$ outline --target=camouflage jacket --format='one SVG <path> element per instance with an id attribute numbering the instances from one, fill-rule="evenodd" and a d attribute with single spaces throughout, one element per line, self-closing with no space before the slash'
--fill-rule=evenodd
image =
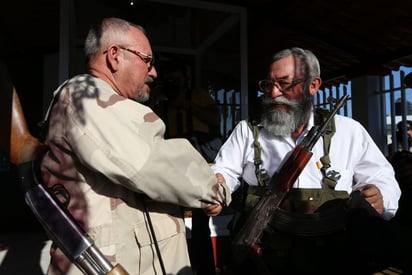
<path id="1" fill-rule="evenodd" d="M 160 244 L 161 252 L 167 274 L 185 274 L 183 270 L 190 274 L 190 263 L 187 251 L 182 206 L 198 208 L 204 207 L 209 203 L 229 203 L 231 198 L 226 185 L 217 184 L 215 176 L 208 164 L 186 139 L 164 139 L 165 125 L 150 108 L 119 95 L 105 82 L 90 75 L 79 75 L 62 84 L 55 92 L 56 101 L 48 111 L 48 131 L 45 141 L 50 148 L 42 162 L 42 174 L 45 184 L 50 187 L 62 184 L 70 195 L 69 210 L 95 241 L 97 246 L 112 263 L 119 263 L 131 274 L 161 274 L 158 258 L 141 201 L 146 197 L 148 212 L 152 221 L 156 239 Z M 52 258 L 51 273 L 67 273 L 69 269 L 71 274 L 80 273 L 75 267 L 70 268 L 70 262 L 66 259 L 59 249 L 52 248 L 51 253 Z"/>

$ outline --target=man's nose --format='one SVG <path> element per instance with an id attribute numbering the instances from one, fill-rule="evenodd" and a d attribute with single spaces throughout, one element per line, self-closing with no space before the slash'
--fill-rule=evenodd
<path id="1" fill-rule="evenodd" d="M 274 98 L 278 97 L 279 96 L 283 95 L 283 92 L 276 86 L 278 85 L 273 85 L 272 88 L 268 94 L 269 97 Z"/>
<path id="2" fill-rule="evenodd" d="M 149 76 L 150 74 L 153 78 L 157 78 L 158 74 L 157 75 L 157 71 L 155 67 L 156 66 L 152 66 L 149 71 Z"/>

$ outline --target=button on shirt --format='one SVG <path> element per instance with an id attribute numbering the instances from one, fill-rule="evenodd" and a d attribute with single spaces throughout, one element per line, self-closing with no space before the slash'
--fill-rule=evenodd
<path id="1" fill-rule="evenodd" d="M 329 154 L 331 163 L 330 169 L 339 172 L 341 176 L 334 190 L 346 190 L 349 194 L 354 190 L 368 184 L 374 184 L 379 188 L 383 197 L 384 205 L 383 217 L 388 220 L 396 214 L 401 191 L 395 178 L 393 168 L 374 142 L 366 130 L 359 122 L 347 117 L 336 115 L 335 119 L 336 131 L 332 138 Z M 240 178 L 244 179 L 249 185 L 257 185 L 257 179 L 255 174 L 253 136 L 252 132 L 245 121 L 241 121 L 235 128 L 215 159 L 215 163 L 212 167 L 215 173 L 221 173 L 224 177 L 229 188 L 233 193 L 240 185 Z M 262 148 L 261 152 L 262 166 L 271 177 L 281 166 L 293 150 L 303 139 L 313 125 L 313 116 L 308 123 L 308 127 L 296 141 L 290 137 L 278 137 L 271 135 L 266 129 L 261 128 L 259 134 L 259 141 Z M 323 176 L 317 164 L 325 153 L 323 147 L 323 141 L 321 137 L 312 149 L 313 155 L 299 177 L 294 184 L 293 188 L 322 188 L 322 182 Z"/>

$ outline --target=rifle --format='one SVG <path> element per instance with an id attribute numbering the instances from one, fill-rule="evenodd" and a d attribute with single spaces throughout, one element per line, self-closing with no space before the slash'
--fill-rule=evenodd
<path id="1" fill-rule="evenodd" d="M 291 188 L 309 161 L 313 154 L 311 151 L 313 147 L 326 130 L 329 123 L 338 111 L 344 104 L 349 95 L 345 95 L 338 100 L 333 109 L 321 125 L 314 125 L 299 145 L 295 147 L 291 154 L 286 161 L 281 167 L 272 177 L 269 185 L 264 196 L 258 202 L 251 211 L 242 227 L 234 237 L 232 242 L 233 248 L 233 259 L 237 262 L 241 263 L 246 257 L 250 257 L 255 260 L 257 259 L 256 254 L 261 256 L 262 250 L 258 244 L 260 238 L 267 225 Z"/>
<path id="2" fill-rule="evenodd" d="M 26 202 L 49 236 L 63 252 L 84 274 L 97 275 L 126 275 L 128 274 L 120 264 L 112 265 L 95 245 L 93 241 L 65 207 L 60 202 L 54 193 L 48 191 L 42 182 L 39 173 L 38 160 L 45 150 L 46 146 L 30 134 L 17 93 L 12 85 L 9 85 L 2 97 L 7 97 L 8 102 L 12 101 L 12 106 L 4 109 L 12 112 L 10 114 L 2 114 L 4 121 L 10 118 L 11 122 L 11 128 L 6 131 L 10 136 L 9 141 L 2 136 L 0 147 L 9 155 L 10 162 L 17 166 L 19 174 L 19 180 L 24 189 Z M 10 89 L 12 89 L 12 93 L 10 96 Z"/>

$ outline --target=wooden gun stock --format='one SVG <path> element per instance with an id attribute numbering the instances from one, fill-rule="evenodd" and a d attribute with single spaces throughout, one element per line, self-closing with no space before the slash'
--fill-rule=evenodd
<path id="1" fill-rule="evenodd" d="M 295 182 L 313 155 L 312 152 L 298 145 L 292 152 L 292 153 L 276 175 L 271 180 L 271 186 L 278 185 L 277 189 L 281 192 L 285 194 L 289 192 Z"/>
<path id="2" fill-rule="evenodd" d="M 11 121 L 10 146 L 9 155 L 11 163 L 17 166 L 27 162 L 35 160 L 41 155 L 45 148 L 45 146 L 39 142 L 39 140 L 31 135 L 28 129 L 26 121 L 19 98 L 14 88 L 13 87 L 12 96 Z"/>
<path id="3" fill-rule="evenodd" d="M 11 115 L 6 114 L 2 114 L 2 119 L 10 118 L 10 141 L 3 137 L 0 146 L 9 156 L 10 162 L 18 167 L 19 171 L 19 179 L 26 191 L 25 198 L 27 203 L 50 237 L 66 255 L 84 274 L 97 275 L 128 275 L 127 271 L 119 264 L 113 266 L 96 247 L 91 239 L 70 214 L 65 207 L 61 205 L 57 198 L 44 187 L 36 171 L 34 163 L 45 153 L 46 146 L 30 134 L 18 95 L 13 87 L 11 96 L 7 95 L 12 101 Z M 0 91 L 4 93 L 9 91 Z"/>
<path id="4" fill-rule="evenodd" d="M 292 152 L 286 161 L 281 167 L 279 171 L 273 175 L 266 193 L 258 202 L 249 214 L 244 224 L 239 231 L 234 237 L 232 242 L 233 248 L 234 260 L 238 263 L 242 263 L 247 258 L 260 261 L 260 265 L 264 264 L 255 256 L 261 253 L 261 249 L 258 243 L 267 225 L 273 216 L 275 212 L 279 208 L 285 197 L 309 161 L 312 156 L 312 148 L 325 131 L 330 121 L 345 102 L 349 95 L 345 95 L 337 102 L 334 109 L 320 126 L 313 126 L 302 142 Z"/>

